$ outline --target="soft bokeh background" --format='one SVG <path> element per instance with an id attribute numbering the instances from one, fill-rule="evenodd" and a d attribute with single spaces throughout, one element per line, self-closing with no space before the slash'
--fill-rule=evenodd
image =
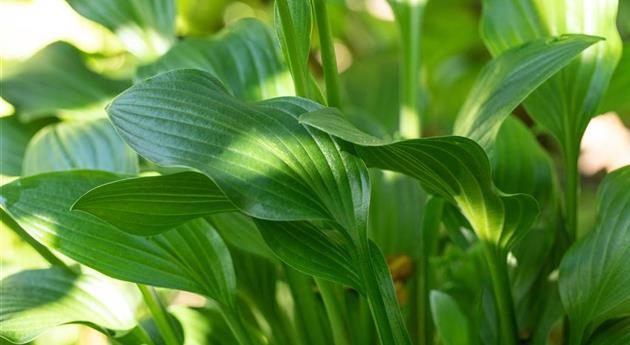
<path id="1" fill-rule="evenodd" d="M 344 97 L 349 104 L 348 111 L 369 110 L 373 116 L 395 120 L 397 110 L 398 33 L 387 0 L 330 0 L 330 12 Z M 429 2 L 425 15 L 423 38 L 423 95 L 422 104 L 426 135 L 449 134 L 454 119 L 481 66 L 490 58 L 480 39 L 478 29 L 481 7 L 480 0 L 434 0 Z M 68 41 L 87 53 L 90 68 L 114 78 L 128 78 L 138 61 L 124 52 L 124 48 L 117 36 L 95 23 L 80 16 L 62 0 L 34 0 L 30 1 L 0 0 L 0 78 L 16 64 L 28 58 L 47 44 L 60 40 Z M 580 216 L 582 227 L 590 227 L 593 221 L 593 195 L 603 172 L 630 163 L 630 81 L 630 49 L 624 49 L 624 55 L 601 109 L 602 115 L 593 119 L 584 136 L 580 165 L 583 181 Z M 177 34 L 183 36 L 210 34 L 243 17 L 255 17 L 272 24 L 272 1 L 256 0 L 239 1 L 221 0 L 178 0 Z M 0 278 L 26 268 L 46 266 L 45 262 L 0 223 Z M 82 326 L 63 326 L 34 341 L 38 344 L 99 344 L 106 340 L 98 333 Z M 626 48 L 630 39 L 630 0 L 621 0 L 618 24 Z M 199 297 L 183 293 L 174 297 L 176 303 L 194 305 L 200 303 Z M 319 50 L 315 46 L 311 54 L 311 66 L 316 75 L 321 74 Z M 550 139 L 534 128 L 541 142 L 558 157 L 557 150 Z M 0 97 L 0 116 L 11 116 L 15 109 Z M 523 111 L 519 108 L 515 113 L 527 123 L 531 123 Z M 398 124 L 385 121 L 389 130 L 394 130 Z M 0 176 L 2 184 L 11 176 Z"/>

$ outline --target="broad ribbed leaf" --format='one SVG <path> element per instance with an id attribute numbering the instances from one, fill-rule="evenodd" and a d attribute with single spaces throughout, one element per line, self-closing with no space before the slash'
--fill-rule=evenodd
<path id="1" fill-rule="evenodd" d="M 54 267 L 46 269 L 23 271 L 8 277 L 0 281 L 0 337 L 19 344 L 27 343 L 49 329 L 60 325 L 72 323 L 83 323 L 105 332 L 119 332 L 131 330 L 136 324 L 134 316 L 134 298 L 110 280 L 90 274 L 73 273 L 62 268 Z"/>
<path id="2" fill-rule="evenodd" d="M 483 15 L 481 26 L 482 36 L 486 45 L 492 54 L 496 56 L 509 49 L 535 39 L 570 33 L 588 34 L 605 38 L 584 51 L 578 58 L 531 94 L 525 102 L 525 106 L 529 114 L 557 138 L 570 159 L 574 159 L 583 133 L 590 119 L 595 113 L 621 54 L 621 43 L 616 25 L 617 0 L 559 0 L 555 1 L 537 0 L 505 1 L 501 0 L 484 0 Z"/>
<path id="3" fill-rule="evenodd" d="M 493 185 L 489 162 L 482 148 L 470 139 L 455 136 L 408 140 L 391 142 L 368 135 L 355 128 L 333 109 L 323 109 L 301 116 L 301 122 L 322 130 L 354 144 L 358 154 L 368 166 L 400 172 L 418 179 L 427 191 L 445 198 L 456 204 L 471 224 L 479 237 L 492 243 L 499 244 L 504 248 L 509 249 L 525 234 L 538 214 L 538 209 L 535 199 L 523 194 L 503 194 Z"/>
<path id="4" fill-rule="evenodd" d="M 352 254 L 352 245 L 335 231 L 323 231 L 306 222 L 275 222 L 260 220 L 255 221 L 265 241 L 278 257 L 296 269 L 311 275 L 339 282 L 352 287 L 362 292 L 364 291 L 359 273 L 356 268 L 355 258 Z"/>
<path id="5" fill-rule="evenodd" d="M 630 256 L 630 188 L 630 165 L 615 171 L 606 176 L 599 189 L 597 199 L 597 227 L 572 247 L 564 257 L 560 266 L 559 288 L 563 304 L 570 321 L 570 345 L 578 344 L 590 335 L 594 328 L 607 319 L 630 315 L 630 266 L 627 261 Z"/>
<path id="6" fill-rule="evenodd" d="M 454 129 L 454 134 L 468 137 L 474 140 L 490 154 L 492 145 L 503 120 L 532 92 L 545 81 L 571 62 L 571 60 L 585 49 L 601 39 L 583 35 L 564 35 L 556 38 L 548 38 L 540 39 L 517 46 L 502 52 L 484 67 L 459 114 Z"/>
<path id="7" fill-rule="evenodd" d="M 235 280 L 230 258 L 226 246 L 213 228 L 204 220 L 200 219 L 183 224 L 175 229 L 153 237 L 140 237 L 125 233 L 87 213 L 69 210 L 74 202 L 82 195 L 93 188 L 123 178 L 118 175 L 109 172 L 77 170 L 44 174 L 19 179 L 0 187 L 0 200 L 2 205 L 24 230 L 41 243 L 85 265 L 114 278 L 138 283 L 189 291 L 206 295 L 224 304 L 232 305 L 234 296 Z"/>
<path id="8" fill-rule="evenodd" d="M 130 52 L 142 58 L 149 58 L 158 56 L 166 51 L 175 40 L 175 0 L 113 0 L 103 1 L 81 0 L 66 0 L 78 13 L 87 18 L 101 24 L 116 34 Z"/>
<path id="9" fill-rule="evenodd" d="M 430 300 L 432 316 L 441 340 L 444 345 L 471 345 L 470 333 L 468 320 L 458 305 L 455 299 L 443 292 L 434 289 L 430 294 Z"/>
<path id="10" fill-rule="evenodd" d="M 108 79 L 88 69 L 85 64 L 79 50 L 70 44 L 63 42 L 55 42 L 45 47 L 26 61 L 16 66 L 15 70 L 7 68 L 0 82 L 3 97 L 16 108 L 16 112 L 22 121 L 28 121 L 41 117 L 56 115 L 63 117 L 82 118 L 93 116 L 101 116 L 104 104 L 130 84 L 125 81 L 117 81 Z"/>
<path id="11" fill-rule="evenodd" d="M 630 344 L 630 318 L 625 318 L 611 325 L 602 327 L 602 329 L 599 329 L 587 343 L 587 345 L 625 345 Z"/>
<path id="12" fill-rule="evenodd" d="M 221 80 L 237 98 L 255 101 L 280 96 L 294 95 L 292 79 L 288 70 L 284 64 L 279 45 L 276 38 L 268 27 L 258 20 L 249 18 L 241 20 L 214 36 L 203 38 L 188 38 L 178 43 L 163 56 L 154 63 L 138 68 L 137 77 L 142 79 L 175 69 L 192 68 L 206 71 Z"/>
<path id="13" fill-rule="evenodd" d="M 23 162 L 23 175 L 32 175 L 45 172 L 76 169 L 96 169 L 122 173 L 134 174 L 138 173 L 138 155 L 124 143 L 106 118 L 93 120 L 72 122 L 63 122 L 46 126 L 36 134 L 28 145 Z"/>
<path id="14" fill-rule="evenodd" d="M 212 214 L 235 211 L 236 209 L 217 186 L 205 175 L 194 172 L 184 172 L 170 175 L 132 178 L 113 182 L 94 188 L 81 197 L 71 208 L 88 212 L 124 231 L 139 235 L 152 235 L 160 233 L 193 219 Z"/>
<path id="15" fill-rule="evenodd" d="M 27 144 L 37 129 L 37 127 L 26 125 L 19 122 L 17 116 L 12 116 L 0 118 L 0 146 L 2 153 L 0 156 L 0 175 L 9 176 L 20 176 L 22 172 L 22 164 Z"/>

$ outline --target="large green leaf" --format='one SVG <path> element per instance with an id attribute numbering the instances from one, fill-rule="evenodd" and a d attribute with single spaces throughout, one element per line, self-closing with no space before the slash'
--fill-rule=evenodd
<path id="1" fill-rule="evenodd" d="M 29 235 L 41 243 L 85 265 L 114 278 L 139 283 L 189 291 L 206 295 L 226 305 L 233 305 L 235 282 L 234 274 L 227 248 L 216 232 L 205 220 L 199 219 L 184 224 L 171 231 L 152 237 L 140 237 L 125 233 L 87 213 L 70 210 L 75 200 L 94 187 L 120 179 L 120 175 L 99 171 L 76 170 L 43 174 L 19 179 L 0 187 L 0 200 L 3 207 Z"/>
<path id="2" fill-rule="evenodd" d="M 502 52 L 489 63 L 483 69 L 461 110 L 454 127 L 454 134 L 468 137 L 478 142 L 487 152 L 491 152 L 491 147 L 504 119 L 531 93 L 545 81 L 570 63 L 572 59 L 585 49 L 597 42 L 600 38 L 582 35 L 565 35 L 555 38 L 538 39 L 512 48 Z"/>
<path id="3" fill-rule="evenodd" d="M 2 153 L 0 156 L 0 175 L 9 176 L 20 176 L 22 172 L 22 164 L 27 144 L 37 129 L 37 127 L 26 125 L 19 122 L 17 116 L 12 116 L 0 118 L 0 146 Z"/>
<path id="4" fill-rule="evenodd" d="M 570 345 L 580 344 L 599 325 L 608 319 L 630 315 L 630 266 L 627 261 L 630 256 L 630 187 L 630 166 L 626 166 L 611 173 L 605 178 L 598 192 L 597 201 L 597 226 L 594 230 L 574 245 L 567 253 L 561 262 L 559 283 L 561 299 L 570 322 Z"/>
<path id="5" fill-rule="evenodd" d="M 457 205 L 468 220 L 479 237 L 485 241 L 499 245 L 508 250 L 525 235 L 538 213 L 538 209 L 535 199 L 523 194 L 503 194 L 493 184 L 489 161 L 482 148 L 473 141 L 467 138 L 455 136 L 408 140 L 392 142 L 371 136 L 356 129 L 333 109 L 328 108 L 309 113 L 300 117 L 301 122 L 322 130 L 354 144 L 358 155 L 363 158 L 368 166 L 400 172 L 418 179 L 427 191 L 443 197 Z"/>
<path id="6" fill-rule="evenodd" d="M 200 69 L 208 72 L 222 81 L 236 97 L 246 100 L 261 100 L 273 97 L 290 95 L 294 94 L 292 79 L 288 70 L 284 64 L 279 45 L 276 38 L 267 26 L 258 20 L 249 18 L 241 20 L 213 36 L 201 38 L 192 37 L 179 42 L 163 56 L 153 63 L 139 68 L 137 74 L 138 78 L 143 79 L 164 72 L 176 69 L 189 68 Z"/>
<path id="7" fill-rule="evenodd" d="M 534 0 L 509 1 L 497 0 L 484 0 L 483 15 L 481 26 L 483 40 L 492 54 L 496 56 L 509 49 L 535 39 L 569 33 L 578 33 L 599 36 L 606 39 L 589 48 L 563 70 L 541 86 L 529 96 L 525 103 L 528 113 L 555 136 L 561 144 L 569 160 L 577 159 L 580 140 L 588 122 L 595 113 L 607 87 L 621 53 L 621 44 L 615 21 L 618 4 L 617 0 L 560 0 L 556 1 Z"/>
<path id="8" fill-rule="evenodd" d="M 22 175 L 31 175 L 52 171 L 78 169 L 97 169 L 123 173 L 136 174 L 138 170 L 138 158 L 135 152 L 124 143 L 106 118 L 102 118 L 94 120 L 56 123 L 45 127 L 36 134 L 28 145 L 24 158 Z"/>
<path id="9" fill-rule="evenodd" d="M 55 42 L 45 47 L 27 60 L 14 68 L 8 68 L 0 82 L 2 97 L 14 106 L 21 120 L 29 121 L 39 117 L 58 115 L 62 117 L 83 118 L 94 116 L 102 116 L 102 110 L 105 104 L 115 95 L 121 91 L 129 84 L 125 81 L 117 81 L 108 79 L 88 69 L 79 50 L 70 44 L 63 42 Z"/>
<path id="10" fill-rule="evenodd" d="M 166 51 L 175 40 L 175 0 L 115 0 L 101 1 L 79 0 L 65 0 L 79 13 L 85 17 L 101 24 L 116 34 L 131 53 L 146 59 L 158 56 Z"/>
<path id="11" fill-rule="evenodd" d="M 431 312 L 439 335 L 444 345 L 471 345 L 471 337 L 468 320 L 458 305 L 455 299 L 443 292 L 434 289 L 430 294 Z"/>
<path id="12" fill-rule="evenodd" d="M 63 324 L 76 323 L 87 324 L 99 330 L 112 334 L 130 330 L 136 325 L 134 314 L 134 298 L 120 286 L 107 279 L 91 274 L 74 273 L 62 268 L 55 267 L 46 269 L 23 271 L 3 279 L 0 284 L 0 337 L 19 344 L 27 343 L 49 329 Z"/>
<path id="13" fill-rule="evenodd" d="M 626 318 L 609 325 L 603 327 L 596 332 L 593 337 L 591 337 L 587 343 L 587 345 L 625 345 L 630 343 L 630 318 Z"/>
<path id="14" fill-rule="evenodd" d="M 71 208 L 87 212 L 92 214 L 122 230 L 139 235 L 152 235 L 160 233 L 193 219 L 216 213 L 235 211 L 236 209 L 217 186 L 205 175 L 194 172 L 184 172 L 170 175 L 132 178 L 116 181 L 94 188 L 81 197 Z"/>

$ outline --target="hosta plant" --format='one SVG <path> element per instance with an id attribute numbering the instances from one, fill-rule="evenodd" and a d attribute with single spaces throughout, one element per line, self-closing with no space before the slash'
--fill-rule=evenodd
<path id="1" fill-rule="evenodd" d="M 119 37 L 125 70 L 95 69 L 96 60 L 65 41 L 50 44 L 24 62 L 12 66 L 1 81 L 2 97 L 15 108 L 15 114 L 2 119 L 2 224 L 46 259 L 50 267 L 25 269 L 3 278 L 0 293 L 0 336 L 12 343 L 27 343 L 57 326 L 76 322 L 99 330 L 112 344 L 381 345 L 439 344 L 458 345 L 630 344 L 630 165 L 616 169 L 601 180 L 593 206 L 595 224 L 578 229 L 580 177 L 577 168 L 580 140 L 589 121 L 618 88 L 608 88 L 610 80 L 627 80 L 630 66 L 619 65 L 623 45 L 616 24 L 617 0 L 484 0 L 478 24 L 488 54 L 463 96 L 441 94 L 434 78 L 453 61 L 425 51 L 436 31 L 427 13 L 455 13 L 463 1 L 389 0 L 394 19 L 395 73 L 384 74 L 388 64 L 367 59 L 362 73 L 338 71 L 334 36 L 343 34 L 350 45 L 353 21 L 365 19 L 339 2 L 320 0 L 279 0 L 267 5 L 250 3 L 266 16 L 233 20 L 217 32 L 214 25 L 201 25 L 192 8 L 205 8 L 208 20 L 228 6 L 227 0 L 203 7 L 201 1 L 148 0 L 114 1 L 66 0 L 76 12 Z M 423 114 L 447 99 L 455 103 L 458 116 L 441 131 L 425 129 L 433 120 Z M 183 291 L 202 296 L 202 303 L 195 306 L 177 304 Z"/>

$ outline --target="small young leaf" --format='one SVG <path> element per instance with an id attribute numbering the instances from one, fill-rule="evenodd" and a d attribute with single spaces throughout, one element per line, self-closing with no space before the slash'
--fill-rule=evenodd
<path id="1" fill-rule="evenodd" d="M 88 69 L 79 50 L 70 44 L 63 42 L 55 42 L 45 47 L 23 63 L 17 65 L 16 70 L 9 69 L 0 81 L 3 97 L 16 108 L 16 112 L 22 121 L 30 121 L 37 118 L 55 115 L 72 118 L 84 118 L 92 116 L 102 116 L 102 110 L 105 103 L 130 84 L 125 81 L 117 81 L 108 79 Z"/>
<path id="2" fill-rule="evenodd" d="M 630 188 L 630 165 L 615 171 L 606 176 L 599 189 L 597 199 L 597 226 L 594 230 L 574 245 L 565 255 L 561 263 L 559 283 L 561 299 L 570 322 L 570 344 L 580 344 L 599 325 L 606 320 L 630 314 L 630 266 L 627 261 L 630 256 Z"/>
<path id="3" fill-rule="evenodd" d="M 248 18 L 238 21 L 214 36 L 205 38 L 192 37 L 179 42 L 164 55 L 153 63 L 139 68 L 137 72 L 137 78 L 144 79 L 165 72 L 176 69 L 189 68 L 204 70 L 221 80 L 237 98 L 254 101 L 280 96 L 294 95 L 293 84 L 290 74 L 283 61 L 279 45 L 276 38 L 266 25 L 255 19 Z"/>
<path id="4" fill-rule="evenodd" d="M 183 172 L 169 175 L 133 178 L 115 181 L 95 188 L 79 198 L 72 208 L 90 213 L 126 232 L 139 235 L 153 235 L 163 232 L 193 219 L 212 214 L 235 211 L 236 209 L 217 186 L 209 178 L 202 174 L 194 172 Z"/>
<path id="5" fill-rule="evenodd" d="M 138 158 L 135 152 L 128 147 L 120 138 L 106 118 L 93 120 L 57 123 L 45 127 L 36 134 L 28 145 L 23 162 L 23 175 L 32 175 L 45 172 L 76 169 L 96 169 L 122 173 L 137 174 L 138 170 Z"/>
<path id="6" fill-rule="evenodd" d="M 432 316 L 439 335 L 444 345 L 471 345 L 470 337 L 469 322 L 465 315 L 452 297 L 442 291 L 433 290 L 430 294 L 430 300 Z"/>
<path id="7" fill-rule="evenodd" d="M 205 295 L 231 307 L 234 302 L 235 279 L 230 257 L 226 246 L 213 228 L 204 219 L 193 220 L 165 233 L 152 237 L 140 237 L 125 233 L 87 213 L 69 210 L 77 198 L 93 188 L 122 178 L 123 177 L 109 172 L 77 170 L 43 174 L 22 178 L 0 187 L 0 201 L 11 217 L 30 235 L 39 242 L 85 265 L 112 277 L 137 283 L 184 290 Z"/>
<path id="8" fill-rule="evenodd" d="M 54 267 L 46 269 L 23 271 L 5 278 L 0 283 L 0 337 L 19 344 L 26 343 L 34 339 L 47 330 L 56 326 L 72 323 L 83 323 L 105 332 L 121 332 L 131 330 L 136 324 L 134 316 L 134 298 L 110 280 L 90 274 L 73 273 L 63 268 Z"/>
<path id="9" fill-rule="evenodd" d="M 141 58 L 148 59 L 165 52 L 175 40 L 175 18 L 176 12 L 174 0 L 136 0 L 132 1 L 124 0 L 95 1 L 85 0 L 66 0 L 78 13 L 87 18 L 101 24 L 116 34 L 128 50 Z"/>

